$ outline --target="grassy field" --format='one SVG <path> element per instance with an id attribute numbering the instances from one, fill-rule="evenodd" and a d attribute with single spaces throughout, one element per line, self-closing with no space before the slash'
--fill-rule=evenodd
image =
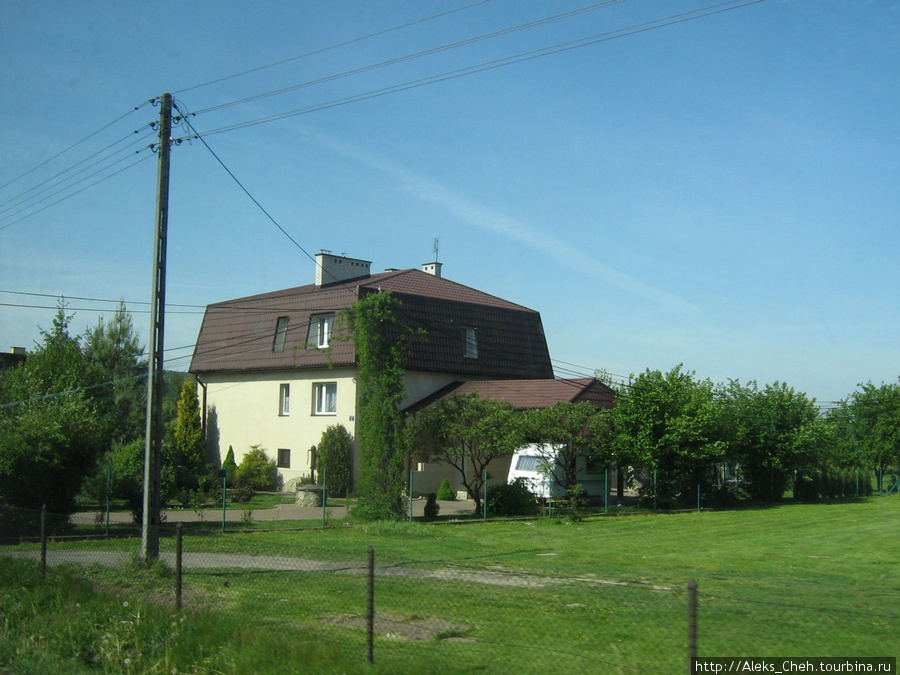
<path id="1" fill-rule="evenodd" d="M 129 637 L 127 650 L 147 645 L 129 664 L 113 659 L 99 672 L 247 673 L 245 654 L 255 654 L 252 672 L 310 672 L 539 673 L 549 672 L 682 673 L 687 668 L 687 581 L 699 584 L 698 654 L 704 656 L 897 656 L 900 651 L 900 610 L 895 608 L 900 586 L 900 498 L 877 498 L 864 501 L 714 512 L 448 525 L 385 523 L 304 530 L 185 537 L 184 551 L 210 567 L 186 561 L 184 622 L 159 605 L 173 597 L 171 572 L 92 566 L 85 573 L 101 590 L 114 592 L 112 607 L 127 602 L 150 615 L 159 612 L 175 639 Z M 49 633 L 36 643 L 8 605 L 22 593 L 8 588 L 21 582 L 4 578 L 0 603 L 0 672 L 43 672 L 18 667 L 14 652 L 53 642 Z M 365 665 L 365 633 L 360 626 L 366 610 L 366 550 L 374 546 L 376 562 L 375 602 L 377 613 L 374 669 Z M 122 550 L 123 541 L 65 543 L 66 551 Z M 295 557 L 315 562 L 319 569 L 276 570 L 282 559 Z M 64 611 L 54 611 L 80 626 L 79 611 L 71 600 Z M 86 664 L 99 651 L 82 649 L 90 658 L 69 655 L 73 663 Z M 72 633 L 75 629 L 64 621 L 52 635 Z M 175 543 L 167 539 L 160 545 L 166 557 Z M 172 644 L 165 653 L 149 648 L 156 643 Z M 25 545 L 4 552 L 35 550 Z"/>

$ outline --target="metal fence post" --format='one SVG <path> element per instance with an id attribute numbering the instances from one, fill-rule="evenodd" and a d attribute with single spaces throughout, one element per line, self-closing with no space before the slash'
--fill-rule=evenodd
<path id="1" fill-rule="evenodd" d="M 409 474 L 409 517 L 408 515 L 409 522 L 413 522 L 413 471 L 414 470 L 410 469 Z"/>
<path id="2" fill-rule="evenodd" d="M 605 477 L 604 500 L 604 513 L 608 513 L 609 493 L 609 467 L 605 471 Z"/>
<path id="3" fill-rule="evenodd" d="M 322 492 L 322 526 L 323 528 L 327 526 L 327 514 L 326 510 L 327 502 L 327 475 L 326 470 L 324 467 L 321 472 L 322 476 L 322 483 L 323 487 Z"/>
<path id="4" fill-rule="evenodd" d="M 46 555 L 47 551 L 46 528 L 46 505 L 42 505 L 40 516 L 40 529 L 41 551 L 41 571 L 42 577 L 46 577 Z"/>
<path id="5" fill-rule="evenodd" d="M 375 614 L 374 605 L 374 547 L 369 545 L 368 552 L 368 586 L 367 609 L 367 663 L 374 663 L 374 618 Z"/>
<path id="6" fill-rule="evenodd" d="M 653 474 L 654 478 L 654 511 L 657 510 L 658 485 L 657 476 L 657 469 L 655 469 Z"/>
<path id="7" fill-rule="evenodd" d="M 227 472 L 223 469 L 223 484 L 222 507 L 222 531 L 224 532 L 226 528 L 226 509 L 227 487 Z"/>
<path id="8" fill-rule="evenodd" d="M 488 473 L 485 467 L 483 474 L 483 519 L 487 521 L 487 487 Z"/>
<path id="9" fill-rule="evenodd" d="M 109 537 L 110 529 L 110 509 L 111 493 L 112 471 L 112 465 L 108 464 L 107 480 L 106 503 L 106 522 L 105 533 L 106 537 Z"/>
<path id="10" fill-rule="evenodd" d="M 696 580 L 691 580 L 688 584 L 688 670 L 689 674 L 692 673 L 692 668 L 693 660 L 697 658 L 697 594 L 698 584 Z"/>
<path id="11" fill-rule="evenodd" d="M 177 612 L 180 612 L 182 607 L 182 576 L 183 540 L 182 523 L 176 523 L 176 553 L 175 562 L 176 590 L 175 607 Z"/>

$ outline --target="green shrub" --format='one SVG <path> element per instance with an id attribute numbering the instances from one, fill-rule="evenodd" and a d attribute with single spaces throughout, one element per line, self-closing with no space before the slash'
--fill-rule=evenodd
<path id="1" fill-rule="evenodd" d="M 233 447 L 229 446 L 228 452 L 225 459 L 222 464 L 222 468 L 226 470 L 226 480 L 228 484 L 233 484 L 235 479 L 235 474 L 237 469 L 237 465 L 234 454 Z"/>
<path id="2" fill-rule="evenodd" d="M 442 482 L 436 495 L 436 499 L 442 501 L 450 501 L 455 500 L 455 495 L 450 486 L 449 479 L 445 478 Z"/>
<path id="3" fill-rule="evenodd" d="M 487 510 L 490 515 L 501 516 L 530 516 L 539 514 L 539 507 L 534 496 L 523 479 L 519 478 L 510 483 L 490 486 L 487 491 Z"/>
<path id="4" fill-rule="evenodd" d="M 254 493 L 253 488 L 247 485 L 238 484 L 238 486 L 233 489 L 229 490 L 229 496 L 232 501 L 236 503 L 249 503 L 253 497 Z"/>
<path id="5" fill-rule="evenodd" d="M 434 493 L 429 493 L 426 498 L 426 503 L 424 509 L 424 515 L 425 519 L 430 520 L 437 518 L 440 508 L 437 502 L 437 495 Z"/>
<path id="6" fill-rule="evenodd" d="M 243 457 L 240 464 L 235 472 L 235 486 L 247 488 L 258 491 L 270 491 L 275 489 L 278 475 L 275 462 L 267 457 L 265 450 L 260 445 L 254 445 Z"/>

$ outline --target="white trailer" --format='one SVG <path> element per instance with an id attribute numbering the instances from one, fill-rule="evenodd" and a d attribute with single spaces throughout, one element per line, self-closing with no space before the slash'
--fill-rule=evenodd
<path id="1" fill-rule="evenodd" d="M 528 445 L 516 451 L 510 464 L 508 479 L 509 484 L 518 479 L 522 479 L 533 493 L 538 497 L 546 499 L 550 497 L 557 498 L 568 497 L 567 492 L 560 484 L 564 477 L 563 468 L 556 463 L 558 451 L 550 446 Z M 614 480 L 614 472 L 607 473 L 605 468 L 593 466 L 585 457 L 578 457 L 576 462 L 577 472 L 577 482 L 590 497 L 602 497 L 605 490 L 610 489 L 609 481 Z"/>

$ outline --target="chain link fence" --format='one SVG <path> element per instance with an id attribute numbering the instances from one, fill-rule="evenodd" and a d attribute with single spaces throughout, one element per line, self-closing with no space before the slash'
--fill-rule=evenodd
<path id="1" fill-rule="evenodd" d="M 437 661 L 458 665 L 458 672 L 537 673 L 554 672 L 685 673 L 693 656 L 822 654 L 823 636 L 833 633 L 836 625 L 854 624 L 847 636 L 852 645 L 861 622 L 888 639 L 898 619 L 871 608 L 854 606 L 852 600 L 823 598 L 821 607 L 792 602 L 790 589 L 761 587 L 757 598 L 734 597 L 713 582 L 710 587 L 635 579 L 605 579 L 602 542 L 598 542 L 596 570 L 572 575 L 545 550 L 510 547 L 507 552 L 481 555 L 415 554 L 415 542 L 365 545 L 367 531 L 378 541 L 385 532 L 440 542 L 444 525 L 402 531 L 398 523 L 356 527 L 357 536 L 344 536 L 349 529 L 339 520 L 327 523 L 333 527 L 262 531 L 189 527 L 192 523 L 169 524 L 161 530 L 160 555 L 162 573 L 149 577 L 135 572 L 140 549 L 139 531 L 133 524 L 119 523 L 119 529 L 93 516 L 60 516 L 3 508 L 0 555 L 33 559 L 48 567 L 74 563 L 99 584 L 150 597 L 179 611 L 210 610 L 242 617 L 258 630 L 274 631 L 283 636 L 338 642 L 360 659 L 388 665 L 393 672 L 421 671 Z"/>

